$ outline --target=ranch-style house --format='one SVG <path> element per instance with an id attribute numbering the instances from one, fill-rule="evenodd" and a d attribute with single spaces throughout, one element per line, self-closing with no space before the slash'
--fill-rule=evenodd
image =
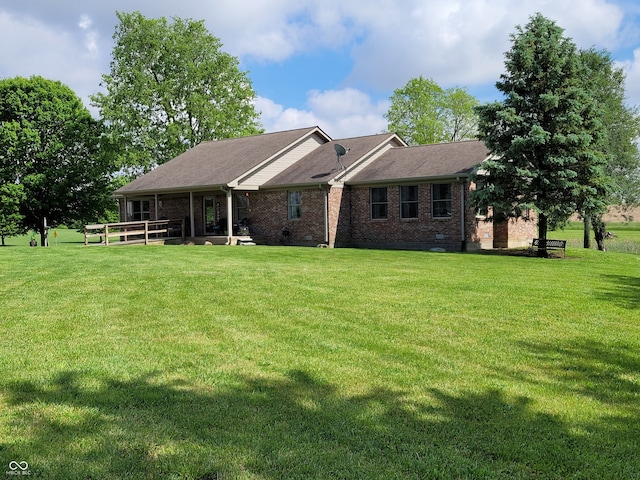
<path id="1" fill-rule="evenodd" d="M 487 158 L 489 152 L 481 141 L 466 141 L 409 147 L 398 135 L 390 133 L 333 140 L 317 126 L 300 129 L 202 143 L 117 190 L 114 195 L 119 199 L 121 221 L 181 219 L 184 236 L 194 238 L 224 239 L 223 243 L 235 244 L 250 236 L 254 243 L 272 245 L 284 243 L 293 245 L 312 246 L 413 249 L 443 249 L 449 251 L 468 251 L 477 249 L 527 246 L 536 234 L 535 221 L 521 219 L 495 224 L 478 215 L 469 205 L 469 194 L 475 186 L 469 180 L 470 173 Z"/>

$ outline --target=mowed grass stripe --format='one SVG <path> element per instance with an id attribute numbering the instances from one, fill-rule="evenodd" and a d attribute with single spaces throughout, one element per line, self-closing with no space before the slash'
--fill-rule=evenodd
<path id="1" fill-rule="evenodd" d="M 71 245 L 46 249 L 14 247 L 0 250 L 0 289 L 3 311 L 0 368 L 1 380 L 0 457 L 28 461 L 33 471 L 49 478 L 209 478 L 217 472 L 240 478 L 544 478 L 631 477 L 640 472 L 638 454 L 640 371 L 638 308 L 640 259 L 634 255 L 568 249 L 566 260 L 510 256 L 273 247 L 141 247 L 87 248 Z"/>

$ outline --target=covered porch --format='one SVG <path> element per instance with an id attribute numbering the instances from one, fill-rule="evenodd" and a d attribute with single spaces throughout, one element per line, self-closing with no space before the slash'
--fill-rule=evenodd
<path id="1" fill-rule="evenodd" d="M 118 197 L 120 208 L 120 218 L 122 222 L 159 221 L 170 219 L 181 219 L 183 227 L 180 237 L 193 240 L 207 238 L 210 243 L 232 245 L 249 236 L 250 195 L 248 191 L 235 191 L 224 187 L 214 190 L 209 190 L 182 192 L 171 192 L 155 193 L 146 195 L 124 196 Z M 224 242 L 219 241 L 224 238 Z"/>

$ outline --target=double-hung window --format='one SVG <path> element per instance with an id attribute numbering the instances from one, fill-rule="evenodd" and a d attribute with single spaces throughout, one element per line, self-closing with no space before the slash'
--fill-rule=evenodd
<path id="1" fill-rule="evenodd" d="M 301 191 L 289 191 L 288 194 L 288 218 L 292 220 L 296 219 L 300 219 L 302 215 L 301 196 Z"/>
<path id="2" fill-rule="evenodd" d="M 400 213 L 402 219 L 414 219 L 418 218 L 418 186 L 400 186 Z"/>
<path id="3" fill-rule="evenodd" d="M 249 197 L 248 192 L 236 194 L 235 203 L 235 218 L 238 223 L 243 222 L 243 220 L 246 220 L 249 215 Z"/>
<path id="4" fill-rule="evenodd" d="M 127 215 L 130 221 L 141 221 L 150 219 L 150 201 L 146 200 L 133 200 L 128 202 L 127 209 Z"/>
<path id="5" fill-rule="evenodd" d="M 387 187 L 375 187 L 370 189 L 371 219 L 384 219 L 388 218 L 388 202 Z"/>
<path id="6" fill-rule="evenodd" d="M 450 218 L 452 215 L 451 183 L 445 184 L 432 184 L 432 214 L 434 218 Z"/>

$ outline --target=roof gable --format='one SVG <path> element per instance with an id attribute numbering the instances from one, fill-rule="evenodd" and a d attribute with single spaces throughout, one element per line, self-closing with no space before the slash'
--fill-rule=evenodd
<path id="1" fill-rule="evenodd" d="M 226 188 L 245 190 L 299 186 L 384 183 L 465 177 L 489 156 L 489 152 L 482 141 L 469 141 L 408 147 L 400 137 L 390 133 L 348 138 L 334 141 L 318 127 L 299 129 L 202 143 L 116 191 L 114 195 L 118 197 L 162 193 L 175 193 L 212 190 Z M 341 144 L 348 152 L 338 160 L 335 145 Z"/>
<path id="2" fill-rule="evenodd" d="M 218 188 L 229 185 L 265 163 L 271 162 L 280 154 L 306 138 L 315 135 L 317 139 L 316 146 L 323 142 L 327 142 L 331 139 L 317 127 L 306 128 L 202 143 L 117 190 L 115 194 L 119 196 L 123 195 L 178 191 L 199 190 L 210 188 Z M 299 156 L 306 154 L 309 150 L 304 150 Z"/>
<path id="3" fill-rule="evenodd" d="M 349 179 L 347 183 L 354 184 L 379 183 L 391 181 L 405 181 L 423 179 L 430 179 L 464 177 L 468 176 L 476 165 L 481 163 L 489 156 L 489 152 L 484 143 L 480 141 L 462 141 L 458 142 L 424 145 L 402 148 L 395 148 L 391 149 Z"/>
<path id="4" fill-rule="evenodd" d="M 378 134 L 368 136 L 356 137 L 331 141 L 319 147 L 264 184 L 264 188 L 276 188 L 285 186 L 326 184 L 339 182 L 355 170 L 362 164 L 382 154 L 390 148 L 405 145 L 396 134 Z M 335 144 L 341 144 L 348 152 L 339 159 L 345 168 L 343 170 L 338 162 Z"/>

